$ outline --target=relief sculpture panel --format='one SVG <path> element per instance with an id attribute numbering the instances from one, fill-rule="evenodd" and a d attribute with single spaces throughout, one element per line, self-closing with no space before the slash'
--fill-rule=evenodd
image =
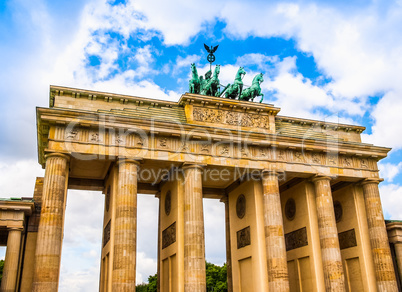
<path id="1" fill-rule="evenodd" d="M 176 222 L 175 222 L 172 224 L 164 230 L 162 232 L 162 249 L 163 249 L 169 246 L 175 242 L 176 242 Z"/>
<path id="2" fill-rule="evenodd" d="M 219 123 L 226 124 L 234 126 L 249 127 L 253 127 L 266 129 L 270 129 L 269 118 L 268 116 L 246 113 L 221 110 L 213 109 L 206 108 L 194 107 L 193 114 L 193 119 L 196 121 L 214 123 Z"/>

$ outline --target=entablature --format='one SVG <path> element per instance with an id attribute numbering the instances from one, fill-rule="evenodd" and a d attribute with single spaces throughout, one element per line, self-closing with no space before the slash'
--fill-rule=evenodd
<path id="1" fill-rule="evenodd" d="M 40 162 L 44 164 L 43 154 L 47 151 L 60 151 L 71 154 L 78 153 L 85 155 L 91 155 L 96 154 L 113 157 L 124 154 L 124 156 L 176 162 L 194 161 L 217 165 L 248 167 L 263 169 L 268 164 L 277 164 L 279 168 L 291 171 L 308 172 L 329 172 L 334 175 L 347 174 L 351 176 L 366 177 L 378 177 L 377 161 L 387 155 L 389 148 L 377 147 L 369 144 L 308 139 L 288 137 L 277 134 L 228 129 L 190 124 L 181 124 L 139 119 L 132 117 L 113 117 L 109 120 L 107 115 L 101 118 L 99 113 L 85 114 L 76 110 L 38 108 L 38 142 L 42 147 L 39 154 Z"/>

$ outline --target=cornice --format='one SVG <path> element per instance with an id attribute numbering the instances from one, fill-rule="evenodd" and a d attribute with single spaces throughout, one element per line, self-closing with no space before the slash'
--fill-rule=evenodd
<path id="1" fill-rule="evenodd" d="M 362 133 L 366 128 L 362 126 L 353 125 L 345 124 L 330 122 L 316 120 L 291 117 L 283 116 L 276 116 L 275 120 L 279 122 L 285 122 L 298 124 L 302 125 L 313 126 L 317 126 L 321 127 L 325 129 L 340 130 L 342 130 L 346 132 L 350 131 L 354 131 L 358 133 Z"/>
<path id="2" fill-rule="evenodd" d="M 91 100 L 103 100 L 106 102 L 117 102 L 127 104 L 131 103 L 137 105 L 155 105 L 172 107 L 173 106 L 177 106 L 176 102 L 162 100 L 142 97 L 119 94 L 106 92 L 96 91 L 81 89 L 51 85 L 50 88 L 50 107 L 53 107 L 54 103 L 54 96 L 57 95 L 61 96 L 66 95 L 70 95 L 74 98 L 83 98 Z"/>

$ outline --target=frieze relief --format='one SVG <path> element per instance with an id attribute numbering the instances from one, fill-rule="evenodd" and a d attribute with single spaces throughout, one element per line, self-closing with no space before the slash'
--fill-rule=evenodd
<path id="1" fill-rule="evenodd" d="M 338 156 L 337 154 L 329 153 L 331 154 L 327 154 L 327 165 L 333 166 L 337 166 L 338 164 Z"/>
<path id="2" fill-rule="evenodd" d="M 199 153 L 209 155 L 207 154 L 211 154 L 211 144 L 203 143 L 199 143 Z"/>
<path id="3" fill-rule="evenodd" d="M 285 239 L 286 251 L 287 251 L 299 248 L 308 245 L 308 240 L 306 227 L 303 227 L 303 228 L 293 231 L 289 233 L 285 234 Z"/>
<path id="4" fill-rule="evenodd" d="M 176 242 L 176 222 L 175 222 L 172 224 L 164 230 L 162 232 L 162 249 L 166 248 L 167 247 Z"/>
<path id="5" fill-rule="evenodd" d="M 111 231 L 111 220 L 109 220 L 109 221 L 105 227 L 104 226 L 103 237 L 103 246 L 104 248 L 109 241 L 110 241 Z"/>
<path id="6" fill-rule="evenodd" d="M 341 251 L 343 249 L 344 249 L 357 246 L 357 242 L 356 238 L 355 231 L 354 229 L 350 229 L 352 230 L 345 231 L 338 234 L 339 243 Z"/>
<path id="7" fill-rule="evenodd" d="M 263 159 L 269 159 L 269 150 L 265 147 L 256 147 L 254 152 L 256 153 L 256 157 Z"/>
<path id="8" fill-rule="evenodd" d="M 322 151 L 317 152 L 312 149 L 306 150 L 283 148 L 271 146 L 230 143 L 222 141 L 215 142 L 195 140 L 185 140 L 179 137 L 158 136 L 152 137 L 141 135 L 135 132 L 127 133 L 122 135 L 116 130 L 112 129 L 108 129 L 101 131 L 97 129 L 76 127 L 71 129 L 57 126 L 54 136 L 57 141 L 63 136 L 65 141 L 77 142 L 81 142 L 100 145 L 107 144 L 131 148 L 141 149 L 141 151 L 152 151 L 152 144 L 155 150 L 160 150 L 173 151 L 179 153 L 188 153 L 238 159 L 245 159 L 273 161 L 300 164 L 322 165 L 323 166 L 378 171 L 376 159 L 363 156 L 340 154 L 335 152 L 327 153 Z M 220 117 L 215 116 L 216 120 Z"/>
<path id="9" fill-rule="evenodd" d="M 293 161 L 299 163 L 303 163 L 304 161 L 304 156 L 302 152 L 300 151 L 296 151 L 296 149 L 293 153 Z"/>
<path id="10" fill-rule="evenodd" d="M 368 167 L 368 160 L 364 158 L 360 159 L 360 168 L 362 168 L 367 169 Z"/>
<path id="11" fill-rule="evenodd" d="M 159 137 L 157 140 L 157 148 L 166 149 L 170 148 L 168 146 L 168 139 L 165 137 Z"/>
<path id="12" fill-rule="evenodd" d="M 79 135 L 77 134 L 79 134 L 79 130 L 77 128 L 73 128 L 71 129 L 67 129 L 65 133 L 66 135 L 66 140 L 78 140 Z"/>
<path id="13" fill-rule="evenodd" d="M 242 248 L 251 244 L 250 227 L 251 226 L 247 226 L 247 227 L 237 231 L 237 249 L 238 249 Z"/>
<path id="14" fill-rule="evenodd" d="M 342 156 L 340 160 L 342 161 L 342 166 L 345 167 L 349 168 L 353 166 L 353 161 L 351 157 L 347 156 Z"/>
<path id="15" fill-rule="evenodd" d="M 269 116 L 260 115 L 240 112 L 229 111 L 198 107 L 194 107 L 193 112 L 193 119 L 196 121 L 214 123 L 229 124 L 227 125 L 246 127 L 253 127 L 257 128 L 270 129 Z"/>

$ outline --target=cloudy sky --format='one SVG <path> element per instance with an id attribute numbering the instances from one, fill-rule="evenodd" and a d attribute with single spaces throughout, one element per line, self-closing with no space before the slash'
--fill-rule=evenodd
<path id="1" fill-rule="evenodd" d="M 265 81 L 262 85 L 266 101 L 282 108 L 281 114 L 285 115 L 362 125 L 367 128 L 363 135 L 364 142 L 393 148 L 388 157 L 380 162 L 381 175 L 385 180 L 381 185 L 381 195 L 385 214 L 388 219 L 402 219 L 402 1 L 357 0 L 319 1 L 211 1 L 144 0 L 132 1 L 78 0 L 61 1 L 31 0 L 2 0 L 0 4 L 0 77 L 1 122 L 0 133 L 0 197 L 32 196 L 35 177 L 45 174 L 37 162 L 35 106 L 48 107 L 50 84 L 177 101 L 182 93 L 187 91 L 190 64 L 195 62 L 200 73 L 205 73 L 209 66 L 203 44 L 220 45 L 215 57 L 221 66 L 220 80 L 224 84 L 231 82 L 238 67 L 243 65 L 247 73 L 244 82 L 249 85 L 255 73 L 263 72 Z M 98 291 L 98 285 L 103 203 L 103 195 L 96 192 L 69 191 L 61 273 L 60 291 Z M 157 201 L 152 196 L 139 195 L 138 260 L 138 282 L 145 281 L 149 275 L 156 272 L 156 247 Z M 205 199 L 207 260 L 220 264 L 224 262 L 223 207 L 222 203 Z"/>

